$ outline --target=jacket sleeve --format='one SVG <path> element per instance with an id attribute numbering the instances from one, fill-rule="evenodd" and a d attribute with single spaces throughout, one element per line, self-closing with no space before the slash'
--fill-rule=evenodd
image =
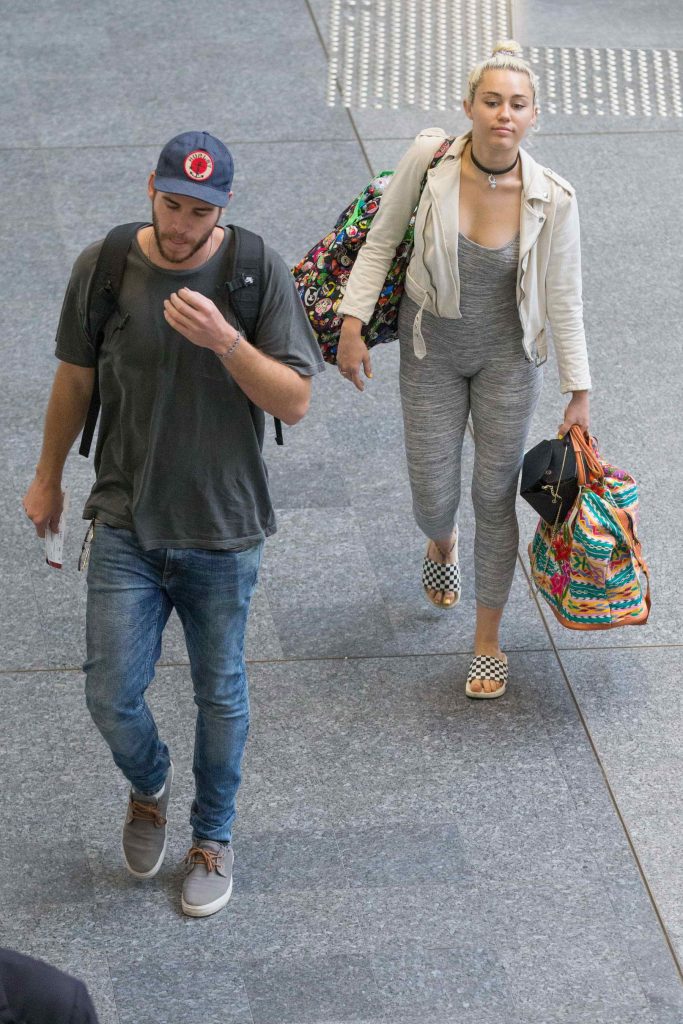
<path id="1" fill-rule="evenodd" d="M 559 370 L 561 389 L 563 393 L 591 388 L 591 384 L 583 317 L 579 215 L 575 196 L 563 192 L 555 217 L 546 277 L 546 304 Z"/>
<path id="2" fill-rule="evenodd" d="M 342 316 L 351 315 L 357 317 L 364 323 L 368 323 L 375 307 L 396 249 L 403 238 L 408 224 L 420 198 L 420 186 L 434 154 L 446 136 L 442 130 L 434 128 L 420 133 L 400 161 L 381 198 L 380 208 L 375 217 L 367 238 L 359 253 L 348 281 L 343 299 L 337 311 Z"/>

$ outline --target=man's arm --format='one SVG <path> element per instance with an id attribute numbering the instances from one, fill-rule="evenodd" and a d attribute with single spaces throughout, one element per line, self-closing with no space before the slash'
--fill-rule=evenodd
<path id="1" fill-rule="evenodd" d="M 94 383 L 95 368 L 60 362 L 56 372 L 49 400 L 45 419 L 42 450 L 34 478 L 24 498 L 23 504 L 28 516 L 34 524 L 39 537 L 44 537 L 47 524 L 56 531 L 61 513 L 63 502 L 61 483 L 63 468 L 68 454 L 85 421 Z"/>
<path id="2" fill-rule="evenodd" d="M 298 422 L 307 412 L 311 391 L 311 379 L 299 374 L 292 368 L 261 352 L 241 335 L 237 342 L 238 333 L 226 320 L 213 302 L 200 293 L 184 288 L 173 294 L 164 303 L 165 317 L 169 325 L 194 344 L 214 351 L 240 388 L 254 404 L 290 426 Z"/>

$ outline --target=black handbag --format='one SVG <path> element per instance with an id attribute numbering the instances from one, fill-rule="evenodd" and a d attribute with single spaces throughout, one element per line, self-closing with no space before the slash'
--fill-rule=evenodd
<path id="1" fill-rule="evenodd" d="M 564 438 L 542 441 L 524 455 L 520 487 L 520 494 L 534 509 L 547 524 L 554 525 L 563 521 L 566 517 L 578 496 L 579 491 L 576 457 L 569 433 Z"/>

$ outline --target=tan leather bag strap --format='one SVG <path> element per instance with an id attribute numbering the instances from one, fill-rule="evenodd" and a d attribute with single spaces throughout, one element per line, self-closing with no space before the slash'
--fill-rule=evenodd
<path id="1" fill-rule="evenodd" d="M 569 432 L 577 463 L 577 477 L 580 487 L 590 486 L 591 481 L 601 481 L 604 477 L 604 471 L 591 446 L 587 437 L 578 425 L 574 423 Z"/>

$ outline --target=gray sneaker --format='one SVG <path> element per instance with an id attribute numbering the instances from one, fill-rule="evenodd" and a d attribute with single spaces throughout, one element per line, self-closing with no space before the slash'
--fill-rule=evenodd
<path id="1" fill-rule="evenodd" d="M 231 845 L 203 839 L 196 839 L 185 858 L 187 870 L 182 892 L 182 910 L 187 916 L 202 917 L 212 915 L 226 905 L 230 898 L 232 890 L 232 871 L 234 855 Z"/>
<path id="2" fill-rule="evenodd" d="M 167 810 L 171 791 L 174 769 L 171 761 L 161 795 L 157 798 L 143 796 L 130 791 L 127 813 L 123 829 L 122 843 L 124 860 L 128 871 L 137 878 L 143 879 L 155 876 L 161 867 L 165 856 L 167 844 Z"/>

